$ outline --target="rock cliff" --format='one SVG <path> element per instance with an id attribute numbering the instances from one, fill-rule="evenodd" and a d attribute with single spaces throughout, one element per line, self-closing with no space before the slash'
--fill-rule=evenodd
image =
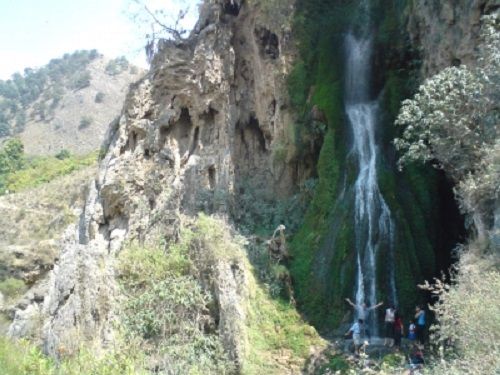
<path id="1" fill-rule="evenodd" d="M 496 0 L 481 0 L 437 1 L 427 0 L 412 3 L 410 11 L 409 29 L 413 44 L 421 50 L 423 61 L 423 71 L 425 78 L 448 66 L 463 64 L 469 65 L 474 63 L 476 56 L 480 27 L 481 16 L 494 12 L 500 7 L 500 3 Z"/>
<path id="2" fill-rule="evenodd" d="M 250 7 L 246 3 L 230 0 L 210 0 L 203 3 L 199 22 L 189 38 L 180 42 L 160 41 L 149 74 L 131 88 L 119 119 L 111 124 L 97 178 L 90 185 L 86 203 L 78 223 L 69 226 L 63 235 L 61 251 L 56 264 L 39 286 L 43 289 L 17 309 L 8 333 L 15 337 L 29 336 L 40 338 L 46 353 L 56 357 L 75 350 L 84 342 L 99 348 L 110 346 L 114 340 L 113 323 L 116 319 L 116 305 L 119 294 L 115 270 L 116 256 L 125 244 L 131 241 L 146 243 L 155 241 L 160 237 L 173 242 L 177 237 L 182 213 L 191 214 L 201 210 L 226 214 L 237 206 L 238 195 L 247 187 L 264 191 L 270 196 L 284 197 L 294 192 L 297 182 L 308 174 L 307 169 L 287 155 L 277 163 L 276 147 L 287 148 L 292 141 L 288 127 L 292 117 L 288 108 L 284 85 L 293 50 L 289 44 L 289 30 L 260 21 L 259 6 Z M 241 362 L 244 340 L 240 330 L 246 316 L 241 301 L 246 298 L 244 264 L 218 262 L 213 290 L 219 305 L 217 319 L 226 350 L 237 363 Z"/>

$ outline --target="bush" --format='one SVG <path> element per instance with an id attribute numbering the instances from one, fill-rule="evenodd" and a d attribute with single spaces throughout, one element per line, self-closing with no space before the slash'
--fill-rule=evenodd
<path id="1" fill-rule="evenodd" d="M 128 297 L 123 306 L 121 315 L 127 338 L 140 337 L 146 347 L 152 346 L 146 353 L 160 360 L 162 370 L 166 373 L 230 373 L 232 366 L 228 361 L 217 333 L 208 329 L 211 320 L 208 306 L 215 304 L 211 295 L 194 276 L 194 266 L 189 256 L 189 250 L 195 234 L 189 230 L 182 230 L 179 243 L 170 245 L 167 250 L 159 248 L 145 248 L 133 245 L 121 252 L 119 259 L 119 278 L 121 286 Z"/>
<path id="2" fill-rule="evenodd" d="M 500 129 L 498 125 L 499 117 L 497 105 L 500 94 L 500 18 L 497 14 L 482 17 L 481 43 L 478 47 L 479 55 L 475 67 L 470 68 L 465 66 L 447 68 L 429 79 L 421 87 L 413 99 L 403 101 L 401 109 L 396 121 L 397 125 L 404 126 L 403 135 L 395 140 L 395 145 L 402 153 L 400 165 L 416 160 L 434 162 L 448 174 L 457 185 L 456 190 L 462 211 L 473 215 L 478 231 L 492 220 L 492 209 L 500 191 L 500 169 L 497 164 L 500 159 Z"/>
<path id="3" fill-rule="evenodd" d="M 476 255 L 478 244 L 474 243 L 468 246 L 467 253 L 463 253 L 451 286 L 439 280 L 433 285 L 424 286 L 440 299 L 431 308 L 435 313 L 438 324 L 432 328 L 431 341 L 442 358 L 432 366 L 431 373 L 436 374 L 492 374 L 500 372 L 500 348 L 494 344 L 500 341 L 500 273 L 498 269 L 498 259 L 480 258 Z"/>
<path id="4" fill-rule="evenodd" d="M 65 149 L 63 149 L 55 155 L 55 158 L 61 160 L 67 159 L 71 157 L 71 155 L 69 151 Z"/>
<path id="5" fill-rule="evenodd" d="M 80 130 L 82 130 L 90 126 L 93 122 L 93 118 L 90 116 L 83 116 L 80 120 L 80 122 L 78 128 Z"/>
<path id="6" fill-rule="evenodd" d="M 121 74 L 124 71 L 128 69 L 129 65 L 128 60 L 123 56 L 109 61 L 105 68 L 105 71 L 107 74 L 112 76 Z"/>
<path id="7" fill-rule="evenodd" d="M 90 84 L 91 76 L 90 72 L 85 70 L 86 71 L 81 71 L 74 74 L 70 79 L 69 83 L 69 87 L 75 90 L 79 90 L 89 86 Z"/>
<path id="8" fill-rule="evenodd" d="M 105 94 L 101 92 L 98 92 L 95 97 L 95 103 L 102 103 L 104 100 Z"/>

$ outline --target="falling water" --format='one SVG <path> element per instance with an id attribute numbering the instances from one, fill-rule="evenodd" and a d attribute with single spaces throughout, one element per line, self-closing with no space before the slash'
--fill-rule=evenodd
<path id="1" fill-rule="evenodd" d="M 370 88 L 372 41 L 370 34 L 369 9 L 369 1 L 362 1 L 360 9 L 362 21 L 362 31 L 358 30 L 357 35 L 352 32 L 347 35 L 345 41 L 347 55 L 346 68 L 346 99 L 345 110 L 353 132 L 353 147 L 351 153 L 357 160 L 359 170 L 355 184 L 355 227 L 357 256 L 356 261 L 356 304 L 361 305 L 374 306 L 377 302 L 377 254 L 382 247 L 387 247 L 389 256 L 389 277 L 388 294 L 393 301 L 389 302 L 396 304 L 396 290 L 395 286 L 393 257 L 394 251 L 394 225 L 389 208 L 382 196 L 377 181 L 377 161 L 379 152 L 376 137 L 377 113 L 379 109 L 378 102 L 370 99 Z M 373 336 L 378 334 L 376 310 L 369 313 L 366 324 Z"/>

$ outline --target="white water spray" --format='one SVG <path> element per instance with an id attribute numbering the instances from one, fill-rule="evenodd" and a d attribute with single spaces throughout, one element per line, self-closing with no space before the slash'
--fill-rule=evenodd
<path id="1" fill-rule="evenodd" d="M 394 252 L 394 225 L 389 208 L 380 192 L 377 180 L 377 164 L 379 151 L 375 134 L 378 108 L 378 101 L 370 101 L 370 65 L 372 50 L 372 41 L 368 31 L 370 23 L 365 20 L 365 26 L 366 32 L 362 32 L 360 36 L 356 36 L 352 33 L 348 34 L 345 41 L 347 54 L 346 70 L 346 105 L 345 110 L 353 132 L 353 147 L 351 153 L 356 157 L 358 166 L 358 174 L 355 184 L 355 227 L 357 256 L 356 261 L 356 304 L 371 306 L 377 304 L 377 256 L 381 246 L 388 246 L 389 262 L 393 262 L 389 266 L 389 290 L 387 294 L 392 299 L 391 303 L 397 304 L 395 287 L 393 258 Z M 378 335 L 377 318 L 376 310 L 368 313 L 366 324 L 372 335 Z M 361 8 L 364 20 L 368 18 L 369 6 L 366 1 Z"/>

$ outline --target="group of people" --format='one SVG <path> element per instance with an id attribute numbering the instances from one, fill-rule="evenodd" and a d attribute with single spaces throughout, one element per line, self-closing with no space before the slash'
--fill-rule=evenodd
<path id="1" fill-rule="evenodd" d="M 384 323 L 385 321 L 385 336 L 384 345 L 393 346 L 399 349 L 401 346 L 401 340 L 405 335 L 404 323 L 400 314 L 393 305 L 386 309 Z M 410 322 L 408 329 L 408 340 L 413 343 L 418 342 L 423 345 L 425 340 L 426 315 L 424 309 L 420 306 L 416 306 L 414 318 Z"/>
<path id="2" fill-rule="evenodd" d="M 422 306 L 416 306 L 414 316 L 409 323 L 407 339 L 412 343 L 412 352 L 410 356 L 411 365 L 420 366 L 423 364 L 423 354 L 417 342 L 423 346 L 425 339 L 426 313 Z M 363 340 L 365 338 L 370 339 L 370 333 L 365 324 L 367 318 L 369 313 L 383 305 L 383 301 L 373 306 L 368 306 L 364 303 L 353 303 L 348 297 L 346 301 L 355 311 L 358 320 L 351 326 L 346 335 L 352 334 L 353 342 L 357 355 L 363 345 Z M 401 346 L 401 341 L 405 334 L 405 328 L 400 312 L 393 306 L 389 306 L 385 311 L 385 316 L 384 321 L 385 325 L 384 340 L 384 346 L 395 347 L 398 351 Z"/>

